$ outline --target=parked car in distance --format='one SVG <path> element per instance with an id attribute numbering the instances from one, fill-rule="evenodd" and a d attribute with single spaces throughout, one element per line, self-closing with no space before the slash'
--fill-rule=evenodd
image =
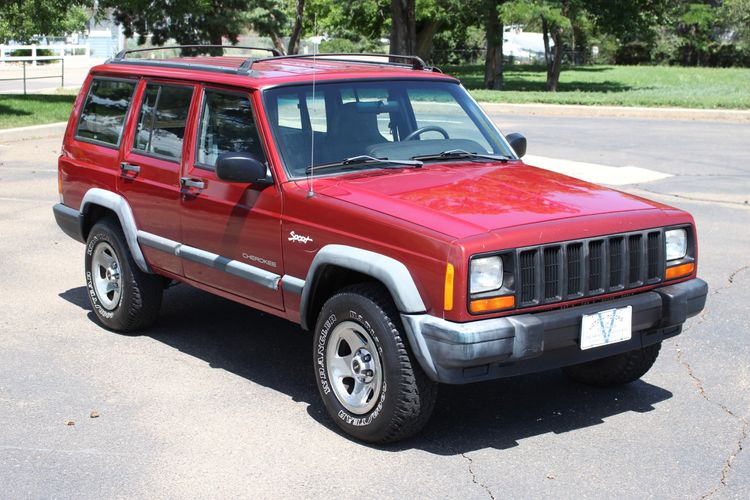
<path id="1" fill-rule="evenodd" d="M 91 70 L 73 107 L 59 159 L 60 202 L 53 211 L 61 230 L 85 244 L 85 280 L 94 314 L 107 329 L 126 332 L 148 328 L 158 319 L 164 286 L 178 281 L 289 320 L 312 332 L 312 366 L 322 400 L 333 421 L 350 436 L 370 442 L 391 442 L 416 434 L 430 418 L 439 384 L 463 384 L 561 367 L 576 381 L 602 386 L 629 383 L 643 376 L 656 361 L 662 341 L 681 333 L 684 321 L 704 308 L 708 285 L 697 277 L 698 247 L 694 219 L 682 210 L 524 164 L 526 141 L 520 134 L 503 135 L 456 79 L 428 67 L 417 57 L 348 55 L 243 57 L 223 55 L 157 59 L 137 57 L 152 52 L 126 51 Z"/>

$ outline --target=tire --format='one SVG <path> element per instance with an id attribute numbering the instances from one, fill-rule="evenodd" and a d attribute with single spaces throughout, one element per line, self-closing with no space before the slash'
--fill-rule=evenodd
<path id="1" fill-rule="evenodd" d="M 621 385 L 633 382 L 645 375 L 654 364 L 658 356 L 662 343 L 657 343 L 638 350 L 563 368 L 564 373 L 574 380 L 589 385 L 604 387 Z"/>
<path id="2" fill-rule="evenodd" d="M 150 327 L 157 319 L 161 303 L 163 290 L 163 281 L 160 276 L 145 273 L 138 268 L 131 255 L 119 223 L 111 218 L 105 218 L 98 221 L 91 230 L 87 239 L 85 257 L 85 275 L 89 299 L 93 310 L 100 323 L 109 329 L 120 332 L 131 332 Z"/>
<path id="3" fill-rule="evenodd" d="M 412 436 L 423 428 L 432 412 L 437 394 L 437 384 L 431 382 L 413 357 L 403 335 L 400 318 L 388 292 L 378 284 L 361 284 L 347 287 L 329 299 L 324 305 L 318 318 L 314 337 L 313 354 L 317 385 L 327 411 L 336 424 L 346 433 L 363 441 L 378 443 L 394 442 Z"/>

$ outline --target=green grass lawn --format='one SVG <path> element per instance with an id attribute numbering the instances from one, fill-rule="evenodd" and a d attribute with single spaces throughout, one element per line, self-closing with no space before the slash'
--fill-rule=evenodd
<path id="1" fill-rule="evenodd" d="M 483 67 L 479 65 L 443 67 L 445 72 L 458 77 L 479 102 L 574 104 L 662 107 L 670 106 L 696 108 L 750 109 L 750 68 L 693 68 L 658 66 L 567 66 L 562 70 L 558 93 L 544 92 L 546 75 L 543 66 L 516 65 L 507 67 L 505 74 L 505 91 L 482 90 Z M 0 94 L 0 129 L 56 122 L 67 121 L 75 96 L 66 93 L 21 95 Z"/>
<path id="2" fill-rule="evenodd" d="M 20 95 L 0 94 L 0 129 L 67 121 L 76 95 L 40 94 Z"/>
<path id="3" fill-rule="evenodd" d="M 483 65 L 469 66 L 450 66 L 441 68 L 447 73 L 458 77 L 478 101 L 489 102 L 640 106 L 657 107 L 667 107 L 750 109 L 750 68 L 694 68 L 659 66 L 572 66 L 563 68 L 557 93 L 543 91 L 547 75 L 543 66 L 514 65 L 505 68 L 505 89 L 501 91 L 482 90 L 484 70 Z"/>

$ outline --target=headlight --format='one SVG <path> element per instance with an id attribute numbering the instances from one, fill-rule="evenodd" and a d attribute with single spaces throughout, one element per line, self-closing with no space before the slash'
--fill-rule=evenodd
<path id="1" fill-rule="evenodd" d="M 685 229 L 675 229 L 666 231 L 665 238 L 666 256 L 666 260 L 669 261 L 680 259 L 686 256 L 687 250 L 687 233 Z"/>
<path id="2" fill-rule="evenodd" d="M 470 291 L 472 294 L 496 290 L 502 287 L 503 279 L 503 266 L 501 257 L 497 256 L 474 259 L 471 261 L 470 272 Z"/>

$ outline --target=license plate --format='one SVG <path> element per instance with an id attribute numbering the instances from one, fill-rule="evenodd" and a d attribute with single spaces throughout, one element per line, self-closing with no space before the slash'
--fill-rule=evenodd
<path id="1" fill-rule="evenodd" d="M 592 314 L 582 316 L 581 339 L 580 345 L 582 350 L 598 347 L 631 339 L 632 331 L 632 307 L 628 306 L 623 308 L 619 308 L 602 311 Z"/>

